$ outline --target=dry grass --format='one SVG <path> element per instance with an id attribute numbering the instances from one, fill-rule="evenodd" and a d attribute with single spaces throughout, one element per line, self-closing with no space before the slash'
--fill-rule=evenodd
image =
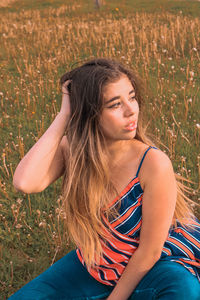
<path id="1" fill-rule="evenodd" d="M 1 0 L 0 5 L 0 7 L 6 7 L 14 3 L 16 0 Z"/>

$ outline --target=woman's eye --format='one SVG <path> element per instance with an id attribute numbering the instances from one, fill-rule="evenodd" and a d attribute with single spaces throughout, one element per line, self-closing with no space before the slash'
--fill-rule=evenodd
<path id="1" fill-rule="evenodd" d="M 116 103 L 109 107 L 110 108 L 116 108 L 122 103 L 119 102 L 117 103 Z"/>
<path id="2" fill-rule="evenodd" d="M 134 96 L 130 98 L 133 100 L 136 100 L 136 97 Z"/>
<path id="3" fill-rule="evenodd" d="M 114 104 L 113 105 L 108 107 L 109 108 L 118 108 L 121 104 L 121 102 L 118 102 Z M 131 97 L 129 101 L 133 101 L 136 100 L 136 96 L 132 96 L 134 97 Z M 123 105 L 123 104 L 122 103 L 122 105 Z"/>

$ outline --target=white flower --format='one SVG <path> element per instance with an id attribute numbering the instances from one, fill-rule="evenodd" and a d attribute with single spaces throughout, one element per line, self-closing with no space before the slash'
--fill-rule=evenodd
<path id="1" fill-rule="evenodd" d="M 15 201 L 20 205 L 22 205 L 20 204 L 24 201 L 23 200 L 19 198 Z"/>
<path id="2" fill-rule="evenodd" d="M 192 71 L 190 71 L 190 76 L 193 77 L 194 77 L 194 72 Z"/>
<path id="3" fill-rule="evenodd" d="M 21 224 L 17 224 L 15 227 L 18 229 L 19 229 L 23 226 Z"/>
<path id="4" fill-rule="evenodd" d="M 39 227 L 46 227 L 46 222 L 44 221 L 39 223 Z"/>

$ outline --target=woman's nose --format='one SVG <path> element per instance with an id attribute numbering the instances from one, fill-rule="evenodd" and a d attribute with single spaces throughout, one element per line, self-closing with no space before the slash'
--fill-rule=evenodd
<path id="1" fill-rule="evenodd" d="M 129 116 L 134 114 L 135 113 L 135 109 L 133 103 L 127 103 L 125 109 L 125 113 L 124 111 L 125 116 Z"/>

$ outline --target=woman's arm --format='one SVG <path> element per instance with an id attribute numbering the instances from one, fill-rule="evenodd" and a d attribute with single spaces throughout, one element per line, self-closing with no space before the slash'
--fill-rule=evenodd
<path id="1" fill-rule="evenodd" d="M 69 96 L 63 93 L 61 110 L 60 111 L 50 126 L 38 141 L 34 145 L 23 158 L 18 165 L 15 171 L 13 178 L 13 184 L 17 190 L 21 191 L 25 193 L 35 193 L 40 192 L 45 189 L 48 185 L 62 175 L 64 168 L 64 160 L 63 156 L 62 149 L 66 148 L 67 138 L 63 137 L 69 119 L 70 111 Z"/>
<path id="2" fill-rule="evenodd" d="M 140 241 L 139 246 L 131 258 L 116 286 L 110 295 L 106 300 L 125 300 L 129 298 L 140 281 L 160 258 L 164 243 L 166 241 L 174 213 L 177 195 L 177 191 L 176 182 L 172 165 L 170 159 L 161 151 L 155 151 L 147 158 L 146 157 L 145 163 L 147 167 L 145 186 L 142 203 L 142 224 L 140 234 Z"/>

